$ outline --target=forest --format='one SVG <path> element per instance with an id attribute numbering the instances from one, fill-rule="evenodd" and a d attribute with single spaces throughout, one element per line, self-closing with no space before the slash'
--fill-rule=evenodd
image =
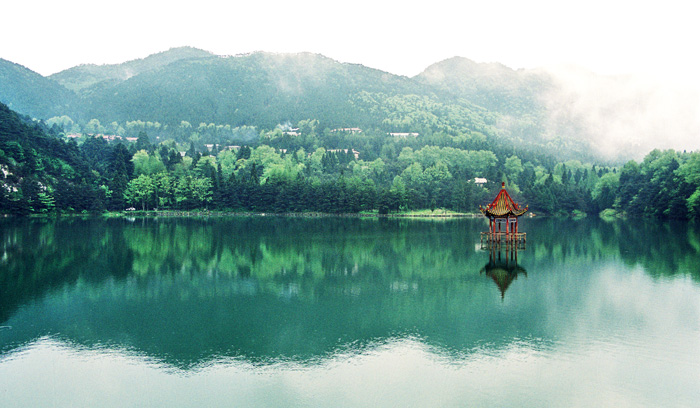
<path id="1" fill-rule="evenodd" d="M 392 128 L 328 128 L 314 118 L 265 129 L 253 127 L 181 122 L 178 126 L 166 126 L 156 122 L 113 122 L 104 127 L 96 118 L 81 124 L 67 116 L 54 117 L 44 121 L 31 120 L 0 104 L 0 212 L 13 215 L 116 212 L 127 211 L 207 211 L 277 213 L 387 214 L 440 209 L 463 213 L 477 213 L 478 207 L 493 199 L 503 180 L 514 199 L 537 214 L 568 215 L 600 214 L 689 219 L 697 218 L 700 211 L 700 153 L 652 150 L 639 162 L 632 160 L 620 165 L 603 165 L 571 159 L 564 161 L 540 149 L 527 149 L 493 136 L 486 123 L 472 123 L 467 131 L 440 128 L 439 123 L 420 128 L 420 132 L 391 132 Z M 486 183 L 475 183 L 475 178 L 486 179 Z"/>

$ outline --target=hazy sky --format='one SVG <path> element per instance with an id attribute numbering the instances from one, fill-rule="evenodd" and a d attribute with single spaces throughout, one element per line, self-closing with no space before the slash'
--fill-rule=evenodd
<path id="1" fill-rule="evenodd" d="M 307 51 L 323 54 L 342 62 L 358 63 L 393 73 L 411 76 L 419 73 L 430 64 L 456 55 L 482 62 L 501 62 L 515 69 L 564 64 L 577 64 L 599 73 L 626 73 L 669 74 L 675 78 L 691 76 L 700 71 L 697 42 L 700 37 L 700 25 L 692 2 L 675 0 L 658 2 L 595 0 L 570 2 L 550 0 L 518 1 L 513 0 L 466 2 L 436 0 L 419 2 L 368 0 L 341 2 L 306 0 L 291 1 L 265 0 L 230 2 L 203 0 L 186 2 L 138 0 L 106 1 L 84 0 L 15 0 L 3 5 L 0 33 L 0 57 L 20 64 L 46 75 L 83 63 L 119 63 L 186 44 L 226 56 L 254 51 L 292 52 Z"/>

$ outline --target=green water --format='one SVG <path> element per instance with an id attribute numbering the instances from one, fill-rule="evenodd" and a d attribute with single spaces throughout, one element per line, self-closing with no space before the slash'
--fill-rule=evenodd
<path id="1" fill-rule="evenodd" d="M 248 407 L 438 407 L 595 407 L 700 407 L 700 228 L 689 224 L 587 220 L 523 219 L 520 229 L 528 233 L 526 248 L 515 252 L 483 250 L 478 235 L 487 226 L 483 219 L 424 220 L 252 217 L 248 218 L 65 220 L 0 220 L 0 407 L 151 407 L 225 406 Z"/>

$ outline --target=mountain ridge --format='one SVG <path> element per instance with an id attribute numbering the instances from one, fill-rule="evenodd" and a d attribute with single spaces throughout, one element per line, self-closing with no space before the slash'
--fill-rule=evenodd
<path id="1" fill-rule="evenodd" d="M 131 60 L 116 64 L 82 64 L 53 74 L 46 77 L 55 81 L 70 90 L 79 93 L 96 86 L 103 82 L 120 82 L 139 74 L 157 69 L 169 64 L 183 59 L 213 57 L 213 53 L 192 47 L 176 47 L 165 51 L 153 54 L 143 58 Z"/>
<path id="2" fill-rule="evenodd" d="M 359 64 L 343 63 L 320 54 L 256 52 L 232 56 L 220 56 L 191 47 L 180 47 L 120 64 L 79 66 L 52 75 L 45 80 L 74 91 L 75 102 L 62 113 L 54 110 L 34 111 L 31 115 L 41 118 L 64 115 L 83 123 L 95 118 L 103 123 L 124 122 L 141 120 L 176 125 L 183 121 L 194 123 L 211 123 L 272 128 L 281 123 L 295 123 L 307 119 L 318 119 L 322 128 L 351 127 L 375 128 L 390 132 L 401 132 L 467 134 L 478 132 L 492 138 L 502 133 L 518 144 L 541 144 L 542 127 L 531 126 L 532 118 L 542 117 L 543 105 L 535 103 L 538 84 L 521 80 L 526 75 L 500 64 L 485 64 L 458 57 L 432 64 L 421 74 L 411 77 L 401 76 Z M 27 87 L 27 94 L 40 94 L 43 89 Z M 577 147 L 578 154 L 586 150 Z"/>
<path id="3" fill-rule="evenodd" d="M 0 58 L 0 101 L 7 104 L 10 109 L 35 117 L 44 118 L 63 114 L 59 112 L 71 111 L 77 99 L 77 95 L 54 81 L 22 65 Z"/>
<path id="4" fill-rule="evenodd" d="M 648 114 L 660 104 L 649 100 L 659 93 L 648 89 L 629 93 L 631 81 L 594 75 L 575 75 L 573 88 L 553 72 L 542 69 L 513 69 L 501 63 L 481 63 L 462 57 L 453 57 L 434 63 L 412 78 L 357 64 L 341 62 L 317 53 L 277 53 L 258 51 L 244 54 L 223 56 L 192 47 L 178 47 L 139 59 L 108 65 L 82 65 L 45 77 L 12 62 L 0 60 L 0 101 L 21 113 L 42 119 L 65 115 L 82 124 L 94 118 L 104 123 L 136 121 L 150 121 L 173 125 L 184 121 L 270 128 L 282 123 L 294 123 L 308 119 L 318 119 L 323 127 L 359 127 L 379 129 L 387 132 L 448 133 L 453 135 L 478 131 L 488 136 L 503 135 L 512 144 L 551 148 L 567 157 L 596 152 L 599 146 L 606 146 L 608 159 L 615 148 L 629 159 L 658 146 L 668 123 L 678 123 L 677 129 L 688 137 L 695 125 L 663 105 L 676 117 Z M 640 123 L 634 130 L 621 133 L 631 123 Z M 640 142 L 635 134 L 649 135 L 647 140 Z M 673 95 L 662 94 L 671 101 Z"/>

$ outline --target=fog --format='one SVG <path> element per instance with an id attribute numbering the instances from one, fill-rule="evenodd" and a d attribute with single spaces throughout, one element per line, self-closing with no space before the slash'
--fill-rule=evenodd
<path id="1" fill-rule="evenodd" d="M 700 146 L 700 89 L 689 82 L 684 84 L 677 78 L 662 79 L 642 76 L 622 75 L 599 75 L 583 69 L 569 66 L 548 69 L 558 84 L 542 96 L 548 115 L 547 129 L 550 136 L 563 135 L 584 138 L 590 142 L 592 149 L 606 159 L 615 161 L 642 158 L 653 149 L 697 150 Z"/>

